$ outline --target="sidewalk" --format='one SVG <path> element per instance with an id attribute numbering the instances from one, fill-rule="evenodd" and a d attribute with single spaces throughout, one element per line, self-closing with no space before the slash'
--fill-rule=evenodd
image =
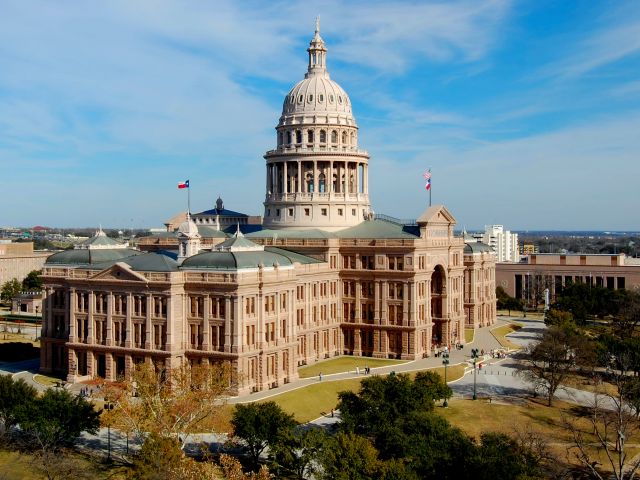
<path id="1" fill-rule="evenodd" d="M 514 319 L 510 317 L 505 319 L 500 317 L 494 325 L 476 329 L 473 343 L 464 346 L 462 350 L 453 349 L 450 353 L 449 366 L 465 363 L 470 359 L 472 347 L 487 352 L 493 349 L 503 348 L 491 333 L 492 329 L 509 323 Z M 231 404 L 240 403 L 248 403 L 269 398 L 320 382 L 319 377 L 299 379 L 266 391 L 262 391 L 239 397 L 230 397 L 227 402 Z M 371 374 L 377 374 L 381 375 L 388 374 L 393 371 L 397 373 L 403 373 L 423 370 L 442 366 L 442 357 L 431 357 L 420 359 L 401 364 L 371 368 Z M 362 361 L 359 375 L 354 371 L 322 375 L 322 382 L 350 379 L 366 376 L 363 371 L 369 357 L 360 357 Z M 484 359 L 483 363 L 489 363 L 491 359 Z"/>

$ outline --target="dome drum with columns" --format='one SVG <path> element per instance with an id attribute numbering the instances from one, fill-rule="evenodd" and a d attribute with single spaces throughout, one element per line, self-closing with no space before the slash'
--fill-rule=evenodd
<path id="1" fill-rule="evenodd" d="M 317 24 L 315 33 L 309 48 L 309 67 L 304 79 L 296 84 L 285 98 L 282 114 L 277 128 L 277 149 L 266 152 L 266 193 L 264 217 L 264 225 L 268 228 L 321 228 L 327 230 L 337 230 L 355 225 L 368 218 L 371 211 L 368 192 L 368 152 L 358 149 L 358 128 L 352 113 L 350 99 L 343 89 L 329 77 L 326 67 L 326 49 Z"/>

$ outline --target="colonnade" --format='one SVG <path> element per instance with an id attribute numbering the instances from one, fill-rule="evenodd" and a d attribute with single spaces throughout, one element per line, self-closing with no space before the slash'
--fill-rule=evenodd
<path id="1" fill-rule="evenodd" d="M 307 161 L 301 160 L 281 161 L 267 164 L 266 183 L 266 190 L 269 195 L 285 195 L 291 193 L 299 194 L 303 193 L 368 194 L 368 163 L 363 161 L 333 160 L 327 161 L 313 160 Z"/>

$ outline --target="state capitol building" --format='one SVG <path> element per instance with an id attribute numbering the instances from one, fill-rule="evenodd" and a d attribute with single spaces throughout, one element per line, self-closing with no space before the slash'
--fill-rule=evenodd
<path id="1" fill-rule="evenodd" d="M 230 362 L 237 395 L 271 388 L 298 378 L 298 367 L 341 355 L 381 358 L 416 359 L 431 355 L 438 347 L 465 342 L 465 329 L 494 324 L 496 316 L 495 283 L 495 256 L 487 245 L 466 242 L 454 233 L 455 219 L 443 204 L 431 206 L 413 223 L 373 214 L 369 198 L 369 154 L 358 146 L 358 129 L 348 94 L 328 75 L 327 50 L 317 27 L 308 49 L 308 73 L 286 95 L 276 131 L 276 147 L 265 154 L 266 165 L 264 214 L 261 226 L 247 224 L 245 215 L 226 210 L 220 198 L 215 209 L 187 216 L 177 225 L 168 224 L 166 233 L 141 239 L 136 250 L 114 241 L 100 231 L 81 246 L 51 255 L 42 269 L 45 283 L 44 317 L 41 344 L 41 371 L 64 373 L 70 383 L 100 377 L 110 381 L 129 376 L 135 363 L 149 362 L 167 370 L 184 363 Z"/>

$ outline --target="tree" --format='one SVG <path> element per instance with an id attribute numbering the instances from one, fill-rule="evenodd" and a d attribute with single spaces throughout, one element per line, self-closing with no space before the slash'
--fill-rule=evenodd
<path id="1" fill-rule="evenodd" d="M 84 398 L 73 395 L 63 389 L 48 389 L 41 397 L 30 403 L 27 411 L 21 421 L 20 426 L 28 446 L 38 449 L 43 452 L 55 452 L 65 447 L 71 447 L 75 442 L 82 432 L 96 433 L 100 424 L 99 419 L 99 414 L 94 408 L 92 403 L 87 402 Z"/>
<path id="2" fill-rule="evenodd" d="M 564 384 L 571 371 L 576 365 L 580 354 L 579 350 L 583 345 L 583 339 L 577 334 L 565 329 L 555 326 L 551 326 L 542 333 L 539 340 L 528 345 L 524 353 L 524 361 L 526 368 L 521 372 L 524 377 L 533 383 L 535 391 L 541 391 L 545 394 L 549 406 L 552 405 L 553 398 L 558 388 Z"/>
<path id="3" fill-rule="evenodd" d="M 12 279 L 4 283 L 0 292 L 0 299 L 6 302 L 9 302 L 15 297 L 22 292 L 22 286 L 20 282 L 16 279 Z"/>
<path id="4" fill-rule="evenodd" d="M 323 469 L 321 478 L 327 480 L 367 480 L 380 477 L 381 463 L 378 458 L 378 453 L 374 446 L 364 437 L 351 433 L 341 432 L 331 439 L 320 458 Z"/>
<path id="5" fill-rule="evenodd" d="M 493 480 L 498 479 L 502 480 L 528 478 L 526 479 L 541 478 L 538 461 L 530 450 L 520 444 L 514 439 L 502 433 L 481 433 L 480 441 L 474 461 L 474 473 L 473 478 L 479 480 Z"/>
<path id="6" fill-rule="evenodd" d="M 552 308 L 546 313 L 544 321 L 547 326 L 555 325 L 565 329 L 570 327 L 575 329 L 575 323 L 573 319 L 573 315 L 569 312 Z"/>
<path id="7" fill-rule="evenodd" d="M 273 460 L 271 470 L 280 477 L 294 478 L 302 480 L 309 478 L 313 478 L 317 470 L 317 459 L 327 442 L 327 436 L 324 429 L 316 427 L 310 427 L 308 428 L 297 428 L 285 431 L 274 445 L 270 445 L 271 453 Z"/>
<path id="8" fill-rule="evenodd" d="M 290 434 L 290 432 L 297 424 L 292 415 L 286 413 L 273 401 L 262 403 L 238 404 L 233 412 L 232 423 L 234 435 L 245 442 L 253 462 L 257 467 L 261 455 L 267 446 L 275 446 L 285 434 Z"/>
<path id="9" fill-rule="evenodd" d="M 145 440 L 139 452 L 134 458 L 133 467 L 134 473 L 133 478 L 136 480 L 163 480 L 167 478 L 167 472 L 173 469 L 179 468 L 183 458 L 183 453 L 178 439 L 169 437 L 164 437 L 160 436 L 156 433 L 151 433 Z"/>
<path id="10" fill-rule="evenodd" d="M 153 365 L 145 363 L 135 366 L 131 379 L 117 387 L 111 386 L 105 392 L 105 397 L 113 404 L 113 409 L 103 412 L 103 421 L 127 432 L 132 432 L 140 438 L 144 438 L 149 434 L 154 434 L 159 437 L 177 439 L 183 449 L 189 436 L 197 431 L 210 430 L 210 424 L 223 405 L 222 398 L 228 392 L 230 381 L 229 367 L 225 364 L 201 365 L 191 365 L 186 363 L 169 371 L 156 371 Z"/>
<path id="11" fill-rule="evenodd" d="M 384 377 L 369 377 L 362 381 L 359 393 L 349 392 L 340 392 L 338 408 L 341 413 L 341 429 L 365 435 L 374 435 L 392 424 L 397 419 L 415 410 L 432 411 L 435 405 L 435 400 L 451 397 L 451 390 L 436 373 L 428 371 L 418 373 L 413 381 L 408 374 L 392 375 Z"/>
<path id="12" fill-rule="evenodd" d="M 43 281 L 41 277 L 41 271 L 37 270 L 33 270 L 23 279 L 22 283 L 22 287 L 23 291 L 42 291 Z"/>
<path id="13" fill-rule="evenodd" d="M 5 433 L 10 431 L 13 427 L 24 419 L 28 406 L 35 402 L 37 395 L 37 390 L 23 381 L 25 380 L 13 380 L 12 375 L 0 375 L 0 421 L 2 424 L 2 428 Z"/>
<path id="14" fill-rule="evenodd" d="M 509 317 L 512 310 L 523 310 L 525 304 L 520 300 L 515 298 L 508 295 L 502 286 L 496 287 L 497 309 L 502 310 L 508 310 Z"/>

